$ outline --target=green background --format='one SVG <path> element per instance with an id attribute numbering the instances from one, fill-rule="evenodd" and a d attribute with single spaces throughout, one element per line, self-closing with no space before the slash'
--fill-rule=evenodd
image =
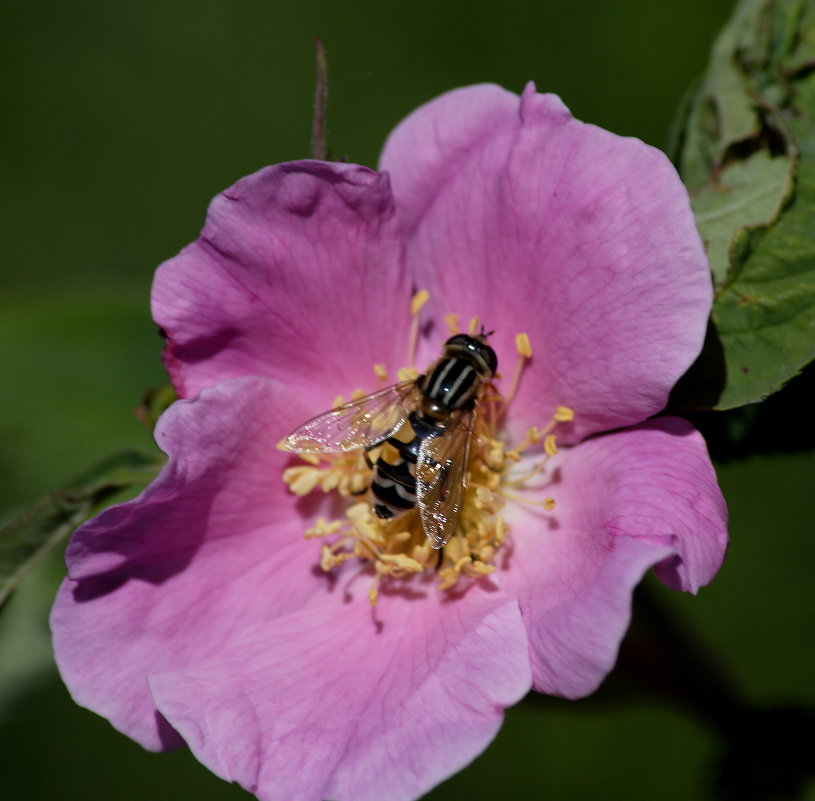
<path id="1" fill-rule="evenodd" d="M 334 156 L 374 166 L 386 133 L 413 107 L 454 86 L 492 80 L 519 92 L 528 79 L 562 96 L 578 117 L 660 146 L 686 85 L 704 68 L 710 43 L 731 10 L 726 0 L 585 0 L 581 2 L 312 2 L 295 11 L 294 3 L 205 0 L 201 2 L 52 2 L 5 2 L 0 9 L 2 236 L 0 268 L 0 521 L 7 520 L 91 460 L 126 444 L 150 447 L 151 439 L 130 414 L 145 388 L 165 381 L 147 301 L 153 268 L 196 236 L 211 195 L 264 164 L 308 156 L 313 85 L 313 37 L 322 36 L 330 61 L 329 146 Z M 760 455 L 719 467 L 732 518 L 730 554 L 719 578 L 696 599 L 651 587 L 702 640 L 734 684 L 756 704 L 815 703 L 812 580 L 815 551 L 810 505 L 815 464 L 812 453 Z M 697 716 L 618 678 L 598 697 L 574 704 L 546 698 L 513 708 L 497 741 L 473 766 L 431 793 L 430 798 L 655 799 L 703 799 L 721 743 Z M 95 716 L 74 706 L 56 676 L 49 650 L 46 615 L 63 567 L 59 554 L 32 571 L 0 619 L 0 796 L 17 799 L 248 799 L 245 793 L 214 778 L 185 752 L 150 756 Z M 813 424 L 802 412 L 773 421 L 785 434 Z"/>

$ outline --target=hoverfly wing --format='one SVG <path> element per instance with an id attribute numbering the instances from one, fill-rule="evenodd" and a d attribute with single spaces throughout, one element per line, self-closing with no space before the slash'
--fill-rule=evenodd
<path id="1" fill-rule="evenodd" d="M 387 387 L 314 417 L 294 430 L 285 440 L 286 449 L 296 453 L 314 454 L 328 452 L 345 452 L 356 449 L 372 447 L 382 442 L 398 430 L 418 403 L 420 392 L 415 381 L 411 380 Z"/>
<path id="2" fill-rule="evenodd" d="M 424 440 L 420 447 L 416 469 L 416 494 L 424 533 L 433 548 L 440 549 L 446 544 L 456 531 L 462 509 L 467 483 L 470 449 L 474 433 L 477 413 L 475 409 L 463 413 L 444 433 Z"/>

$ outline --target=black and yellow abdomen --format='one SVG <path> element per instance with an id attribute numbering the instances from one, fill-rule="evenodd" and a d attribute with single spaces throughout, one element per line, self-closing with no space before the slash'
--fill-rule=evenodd
<path id="1" fill-rule="evenodd" d="M 400 429 L 383 444 L 381 452 L 375 464 L 371 488 L 374 498 L 373 508 L 376 515 L 386 520 L 404 513 L 414 508 L 416 504 L 416 488 L 415 469 L 421 444 L 425 438 L 443 433 L 443 427 L 422 419 L 418 412 L 414 411 Z"/>

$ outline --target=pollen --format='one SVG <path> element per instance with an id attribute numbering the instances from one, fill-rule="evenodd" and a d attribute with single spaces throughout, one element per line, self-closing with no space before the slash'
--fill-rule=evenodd
<path id="1" fill-rule="evenodd" d="M 378 604 L 384 593 L 399 591 L 426 574 L 434 577 L 440 590 L 460 589 L 500 570 L 501 560 L 495 561 L 501 550 L 511 546 L 513 534 L 507 521 L 506 503 L 529 504 L 548 514 L 557 508 L 555 499 L 547 496 L 540 500 L 542 488 L 548 487 L 547 462 L 558 453 L 556 427 L 575 418 L 572 409 L 559 405 L 547 423 L 530 426 L 516 444 L 506 442 L 502 428 L 504 414 L 518 387 L 523 369 L 533 354 L 529 337 L 524 332 L 515 337 L 519 359 L 507 396 L 492 382 L 482 388 L 469 456 L 457 528 L 441 549 L 434 548 L 425 534 L 418 507 L 384 520 L 373 512 L 370 489 L 374 466 L 384 448 L 327 455 L 300 454 L 301 463 L 286 467 L 282 477 L 293 494 L 303 496 L 318 492 L 337 495 L 347 502 L 330 508 L 345 509 L 332 519 L 319 518 L 303 533 L 307 539 L 320 539 L 320 551 L 315 560 L 326 573 L 342 570 L 345 576 L 368 575 L 370 583 L 366 594 L 371 605 Z M 410 307 L 415 322 L 429 295 L 418 291 Z M 396 371 L 400 382 L 415 380 L 419 373 L 409 360 L 409 366 Z M 384 365 L 376 364 L 372 370 L 383 382 L 387 377 Z M 526 496 L 533 480 L 536 498 Z M 478 317 L 470 322 L 470 330 L 479 328 Z M 410 356 L 415 352 L 415 339 L 410 342 Z"/>
<path id="2" fill-rule="evenodd" d="M 322 460 L 310 454 L 301 454 L 299 458 L 303 460 L 306 464 L 289 467 L 284 470 L 282 476 L 290 491 L 298 496 L 305 496 L 319 488 L 324 493 L 337 491 L 341 497 L 349 497 L 365 493 L 370 483 L 370 477 L 365 473 L 371 469 L 366 465 L 363 454 L 353 452 L 335 457 L 330 460 Z M 311 536 L 321 536 L 315 533 Z"/>
<path id="3" fill-rule="evenodd" d="M 402 367 L 397 372 L 397 377 L 400 382 L 415 380 L 418 378 L 419 374 L 418 370 L 414 367 Z"/>

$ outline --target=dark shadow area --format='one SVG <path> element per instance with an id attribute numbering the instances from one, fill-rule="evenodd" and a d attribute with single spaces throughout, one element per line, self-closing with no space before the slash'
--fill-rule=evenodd
<path id="1" fill-rule="evenodd" d="M 815 777 L 815 710 L 790 705 L 764 709 L 746 709 L 732 719 L 722 753 L 716 761 L 714 772 L 714 797 L 726 801 L 769 801 L 806 798 L 807 787 Z"/>
<path id="2" fill-rule="evenodd" d="M 178 344 L 167 334 L 163 333 L 166 342 L 165 349 L 173 358 L 183 362 L 195 364 L 212 358 L 223 350 L 237 339 L 244 335 L 244 332 L 234 327 L 226 327 L 220 329 L 212 334 L 198 337 L 184 344 Z"/>
<path id="3" fill-rule="evenodd" d="M 194 798 L 221 801 L 253 798 L 238 787 L 222 781 L 198 764 L 186 748 L 162 754 L 151 753 L 114 730 L 107 721 L 75 705 L 55 674 L 35 689 L 21 697 L 0 728 L 0 751 L 5 757 L 2 766 L 13 769 L 4 771 L 4 798 L 63 799 L 67 801 L 146 801 L 175 801 Z M 177 734 L 164 722 L 159 728 L 171 738 L 170 747 L 178 747 Z"/>
<path id="4" fill-rule="evenodd" d="M 666 409 L 667 414 L 685 414 L 687 410 L 715 408 L 726 385 L 726 367 L 724 350 L 714 323 L 709 319 L 702 351 L 696 360 L 676 384 L 671 392 Z"/>
<path id="5" fill-rule="evenodd" d="M 575 706 L 575 712 L 623 710 L 638 705 L 671 707 L 691 717 L 708 731 L 716 744 L 708 759 L 708 788 L 704 796 L 714 801 L 773 801 L 802 799 L 815 776 L 815 709 L 794 702 L 773 706 L 757 706 L 743 695 L 734 678 L 707 644 L 698 638 L 662 601 L 646 582 L 635 590 L 632 624 L 622 643 L 615 668 L 596 693 Z M 545 711 L 554 706 L 569 705 L 575 702 L 542 696 L 532 692 L 524 701 L 525 705 Z"/>
<path id="6" fill-rule="evenodd" d="M 713 458 L 721 462 L 742 458 L 756 454 L 767 454 L 801 452 L 811 451 L 815 446 L 815 415 L 813 411 L 813 399 L 815 395 L 815 362 L 808 365 L 782 389 L 762 402 L 723 412 L 704 411 L 690 412 L 685 415 L 704 435 Z"/>

